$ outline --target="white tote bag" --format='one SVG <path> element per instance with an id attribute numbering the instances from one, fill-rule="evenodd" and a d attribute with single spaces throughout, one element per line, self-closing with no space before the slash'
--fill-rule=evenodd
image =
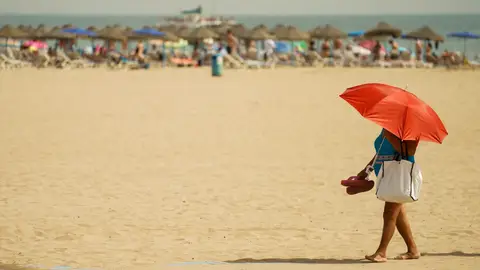
<path id="1" fill-rule="evenodd" d="M 418 165 L 407 160 L 384 161 L 378 174 L 376 192 L 377 198 L 386 202 L 403 203 L 414 202 L 418 200 L 420 195 L 421 187 L 423 179 L 421 171 Z"/>

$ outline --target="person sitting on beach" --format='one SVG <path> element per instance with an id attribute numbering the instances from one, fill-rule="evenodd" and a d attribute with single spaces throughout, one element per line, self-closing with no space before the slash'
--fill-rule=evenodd
<path id="1" fill-rule="evenodd" d="M 139 42 L 141 41 L 138 42 L 133 54 L 133 58 L 141 64 L 145 63 L 144 46 L 143 42 Z"/>
<path id="2" fill-rule="evenodd" d="M 428 63 L 432 63 L 436 64 L 438 60 L 438 59 L 433 53 L 433 47 L 431 43 L 428 43 L 426 49 L 426 62 Z"/>
<path id="3" fill-rule="evenodd" d="M 342 50 L 343 46 L 343 44 L 341 40 L 339 39 L 335 39 L 334 44 L 334 50 Z"/>
<path id="4" fill-rule="evenodd" d="M 383 216 L 383 229 L 380 243 L 375 253 L 365 256 L 366 259 L 375 262 L 387 262 L 387 248 L 389 243 L 392 238 L 396 228 L 404 240 L 407 247 L 407 252 L 396 257 L 395 259 L 405 260 L 410 259 L 418 259 L 420 254 L 415 243 L 407 217 L 405 208 L 403 204 L 397 203 L 385 202 Z M 373 166 L 377 177 L 383 161 L 394 160 L 397 158 L 406 159 L 412 162 L 415 161 L 414 157 L 418 145 L 418 141 L 402 141 L 393 134 L 383 128 L 380 134 L 376 139 L 374 143 L 376 151 L 378 154 L 377 162 L 372 164 L 374 157 L 357 175 L 358 179 L 365 179 L 368 177 L 367 166 Z M 407 153 L 403 157 L 401 153 Z"/>
<path id="5" fill-rule="evenodd" d="M 398 47 L 398 45 L 394 40 L 390 40 L 389 43 L 391 45 L 391 49 L 389 57 L 392 60 L 398 60 L 400 55 Z"/>
<path id="6" fill-rule="evenodd" d="M 228 54 L 232 55 L 233 54 L 237 54 L 238 44 L 238 40 L 233 34 L 231 30 L 227 30 L 227 43 L 228 45 L 226 49 Z"/>
<path id="7" fill-rule="evenodd" d="M 421 61 L 422 60 L 421 57 L 422 57 L 423 45 L 421 41 L 417 39 L 415 47 L 416 59 L 417 61 Z"/>
<path id="8" fill-rule="evenodd" d="M 247 49 L 246 56 L 247 59 L 252 60 L 257 60 L 257 50 L 255 41 L 251 40 Z"/>
<path id="9" fill-rule="evenodd" d="M 330 57 L 330 48 L 329 39 L 325 39 L 323 43 L 322 42 L 321 51 L 321 55 L 323 58 L 327 58 Z"/>
<path id="10" fill-rule="evenodd" d="M 380 42 L 378 41 L 376 41 L 376 43 L 372 50 L 373 60 L 376 61 L 380 60 L 381 54 L 381 47 L 382 49 Z"/>

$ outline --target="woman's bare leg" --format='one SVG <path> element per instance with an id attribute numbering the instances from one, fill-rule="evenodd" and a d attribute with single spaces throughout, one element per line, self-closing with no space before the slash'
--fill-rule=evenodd
<path id="1" fill-rule="evenodd" d="M 374 254 L 365 256 L 365 258 L 371 261 L 376 262 L 386 262 L 387 260 L 386 254 L 388 245 L 395 231 L 398 216 L 402 207 L 402 204 L 386 202 L 385 204 L 383 216 L 384 223 L 383 224 L 382 238 L 381 239 L 380 244 L 377 250 Z"/>
<path id="2" fill-rule="evenodd" d="M 406 244 L 407 248 L 407 252 L 394 258 L 397 259 L 417 259 L 421 256 L 414 241 L 410 225 L 407 218 L 406 211 L 405 207 L 402 204 L 396 223 L 396 227 Z"/>

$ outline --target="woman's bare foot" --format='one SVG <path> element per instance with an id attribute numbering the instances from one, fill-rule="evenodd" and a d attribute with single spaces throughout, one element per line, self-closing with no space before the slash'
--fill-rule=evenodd
<path id="1" fill-rule="evenodd" d="M 420 257 L 420 253 L 415 253 L 408 252 L 401 254 L 395 257 L 394 259 L 397 260 L 406 260 L 419 259 Z"/>
<path id="2" fill-rule="evenodd" d="M 378 253 L 376 253 L 372 255 L 366 255 L 365 258 L 366 259 L 372 262 L 379 263 L 383 262 L 387 262 L 387 260 L 386 256 L 377 252 Z"/>

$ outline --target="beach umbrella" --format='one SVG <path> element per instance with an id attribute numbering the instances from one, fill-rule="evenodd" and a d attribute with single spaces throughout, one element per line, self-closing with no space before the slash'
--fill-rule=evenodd
<path id="1" fill-rule="evenodd" d="M 251 30 L 255 30 L 261 28 L 268 31 L 268 27 L 266 25 L 262 24 L 256 26 Z"/>
<path id="2" fill-rule="evenodd" d="M 308 33 L 301 31 L 295 27 L 293 26 L 289 26 L 286 31 L 282 32 L 281 30 L 280 33 L 275 35 L 279 40 L 297 41 L 301 41 L 310 39 L 310 37 Z"/>
<path id="3" fill-rule="evenodd" d="M 235 25 L 231 28 L 234 35 L 241 37 L 241 36 L 245 36 L 245 35 L 248 31 L 248 29 L 242 24 L 237 24 L 239 25 Z"/>
<path id="4" fill-rule="evenodd" d="M 176 33 L 178 29 L 177 28 L 175 25 L 165 25 L 167 26 L 162 26 L 155 28 L 159 31 L 164 32 L 168 32 L 174 34 Z"/>
<path id="5" fill-rule="evenodd" d="M 127 36 L 126 32 L 122 29 L 118 27 L 105 27 L 105 28 L 97 32 L 97 38 L 107 40 L 124 41 L 127 37 Z"/>
<path id="6" fill-rule="evenodd" d="M 211 30 L 205 27 L 198 27 L 200 28 L 196 28 L 187 35 L 188 39 L 193 40 L 201 40 L 210 38 L 214 39 L 218 39 L 219 37 L 219 35 Z"/>
<path id="7" fill-rule="evenodd" d="M 393 134 L 402 140 L 420 140 L 441 143 L 448 133 L 444 125 L 434 110 L 416 96 L 406 90 L 396 87 L 384 84 L 376 83 L 368 83 L 349 88 L 343 93 L 340 96 L 359 112 L 363 117 L 379 125 Z"/>
<path id="8" fill-rule="evenodd" d="M 71 24 L 65 24 L 59 28 L 65 29 L 72 28 L 76 28 Z"/>
<path id="9" fill-rule="evenodd" d="M 28 35 L 30 35 L 34 29 L 31 25 L 19 25 L 17 28 L 22 31 Z"/>
<path id="10" fill-rule="evenodd" d="M 42 40 L 49 39 L 75 39 L 76 37 L 74 34 L 68 33 L 61 31 L 62 29 L 55 27 L 51 29 L 50 30 L 44 27 L 39 27 L 34 31 L 33 36 L 38 39 L 44 39 Z"/>
<path id="11" fill-rule="evenodd" d="M 249 32 L 247 32 L 243 38 L 246 38 L 252 40 L 263 40 L 272 39 L 275 37 L 269 33 L 266 29 L 260 28 L 258 29 L 254 29 Z"/>
<path id="12" fill-rule="evenodd" d="M 394 27 L 391 25 L 385 22 L 379 22 L 376 26 L 368 30 L 364 33 L 364 36 L 368 38 L 385 37 L 399 37 L 401 34 L 401 29 Z"/>
<path id="13" fill-rule="evenodd" d="M 65 33 L 68 33 L 73 34 L 77 36 L 84 37 L 93 37 L 97 35 L 95 32 L 80 28 L 63 28 L 61 31 Z"/>
<path id="14" fill-rule="evenodd" d="M 365 32 L 366 31 L 360 30 L 362 31 L 353 31 L 348 33 L 348 36 L 351 37 L 356 37 L 363 36 Z"/>
<path id="15" fill-rule="evenodd" d="M 420 28 L 408 33 L 404 35 L 402 35 L 403 38 L 410 39 L 428 40 L 435 41 L 444 41 L 444 37 L 434 31 L 428 26 L 424 26 Z"/>
<path id="16" fill-rule="evenodd" d="M 28 35 L 29 34 L 19 29 L 8 24 L 0 28 L 0 37 L 5 38 L 18 39 L 22 38 L 26 38 Z"/>
<path id="17" fill-rule="evenodd" d="M 149 28 L 147 29 L 140 29 L 132 31 L 130 35 L 127 37 L 130 39 L 157 39 L 161 37 L 165 36 L 165 33 L 159 31 L 155 29 Z"/>
<path id="18" fill-rule="evenodd" d="M 36 36 L 40 39 L 75 39 L 76 37 L 76 35 L 71 33 L 63 32 L 61 28 L 55 28 L 55 27 L 50 30 L 51 31 L 45 30 L 46 31 L 37 36 L 37 33 Z"/>
<path id="19" fill-rule="evenodd" d="M 480 35 L 469 32 L 452 32 L 446 35 L 449 37 L 453 37 L 465 39 L 480 39 Z"/>
<path id="20" fill-rule="evenodd" d="M 312 38 L 323 39 L 336 39 L 347 38 L 348 34 L 340 30 L 329 24 L 328 24 L 324 27 L 318 27 L 314 29 L 316 31 L 310 33 Z"/>
<path id="21" fill-rule="evenodd" d="M 123 30 L 126 35 L 129 35 L 134 31 L 133 28 L 132 28 L 128 26 L 126 26 Z M 112 27 L 117 28 L 121 28 L 121 26 L 115 26 L 115 25 Z"/>
<path id="22" fill-rule="evenodd" d="M 43 25 L 39 25 L 37 28 L 32 31 L 32 37 L 34 38 L 38 38 L 38 39 L 42 38 L 43 35 L 49 31 L 49 29 L 48 29 Z"/>
<path id="23" fill-rule="evenodd" d="M 465 60 L 466 57 L 466 49 L 467 51 L 466 41 L 469 39 L 480 39 L 480 35 L 469 32 L 452 32 L 447 34 L 448 37 L 452 37 L 459 38 L 464 40 L 464 50 L 463 54 Z"/>
<path id="24" fill-rule="evenodd" d="M 219 26 L 213 27 L 209 28 L 209 29 L 222 36 L 222 35 L 226 35 L 229 30 L 231 30 L 231 27 L 228 25 L 221 25 Z"/>
<path id="25" fill-rule="evenodd" d="M 164 41 L 168 41 L 175 42 L 179 40 L 180 38 L 174 34 L 170 32 L 164 32 L 164 36 L 160 38 L 160 39 Z"/>
<path id="26" fill-rule="evenodd" d="M 288 27 L 282 24 L 278 24 L 268 32 L 276 36 L 285 36 L 288 31 Z"/>
<path id="27" fill-rule="evenodd" d="M 93 26 L 89 26 L 89 27 L 85 29 L 92 32 L 98 32 L 99 30 L 97 27 Z"/>
<path id="28" fill-rule="evenodd" d="M 176 32 L 174 34 L 179 37 L 187 39 L 188 37 L 188 36 L 192 30 L 190 28 L 186 27 L 181 27 L 179 28 L 178 28 Z"/>

